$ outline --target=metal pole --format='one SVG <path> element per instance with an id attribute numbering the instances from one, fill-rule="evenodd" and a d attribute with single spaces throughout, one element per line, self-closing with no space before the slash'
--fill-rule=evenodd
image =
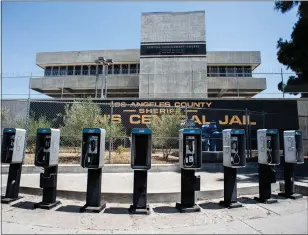
<path id="1" fill-rule="evenodd" d="M 237 85 L 237 94 L 239 98 L 239 88 L 238 75 L 236 73 Z"/>
<path id="2" fill-rule="evenodd" d="M 106 77 L 105 72 L 105 64 L 103 64 L 103 80 L 105 81 L 102 81 L 101 94 L 101 98 L 104 98 L 106 96 L 102 93 L 104 93 L 105 86 L 104 88 L 105 84 Z"/>
<path id="3" fill-rule="evenodd" d="M 105 72 L 105 96 L 103 97 L 107 98 L 107 86 L 108 82 L 107 84 L 108 72 L 108 65 L 106 65 Z"/>
<path id="4" fill-rule="evenodd" d="M 110 129 L 109 144 L 109 162 L 111 159 L 112 143 L 113 140 L 112 135 L 112 123 L 113 107 L 113 101 L 111 101 L 110 105 L 111 105 L 110 120 Z"/>
<path id="5" fill-rule="evenodd" d="M 97 63 L 96 76 L 95 89 L 95 98 L 97 98 L 97 86 L 99 75 L 99 70 L 98 72 L 99 68 L 98 64 Z"/>
<path id="6" fill-rule="evenodd" d="M 246 129 L 245 133 L 246 131 L 246 141 L 245 139 L 246 143 L 246 153 L 248 156 L 249 158 L 249 152 L 248 137 L 249 135 L 248 130 L 248 126 L 249 120 L 250 122 L 248 115 L 248 111 L 246 107 L 245 111 L 246 123 L 245 129 Z"/>
<path id="7" fill-rule="evenodd" d="M 281 69 L 281 77 L 282 85 L 283 97 L 284 99 L 284 87 L 283 74 L 282 67 Z"/>

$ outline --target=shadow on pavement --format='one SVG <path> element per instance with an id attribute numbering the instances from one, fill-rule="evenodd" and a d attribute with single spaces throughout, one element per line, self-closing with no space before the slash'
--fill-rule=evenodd
<path id="1" fill-rule="evenodd" d="M 258 201 L 254 200 L 254 196 L 250 196 L 252 197 L 240 197 L 236 200 L 239 200 L 237 201 L 244 205 L 247 204 L 255 204 L 259 203 Z"/>
<path id="2" fill-rule="evenodd" d="M 21 201 L 23 202 L 19 202 L 11 205 L 13 207 L 19 208 L 22 209 L 34 210 L 34 203 L 29 201 Z"/>
<path id="3" fill-rule="evenodd" d="M 111 214 L 129 214 L 128 208 L 116 207 L 109 207 L 111 208 L 106 208 L 104 212 L 104 213 Z"/>
<path id="4" fill-rule="evenodd" d="M 157 207 L 153 208 L 153 211 L 156 213 L 167 213 L 171 214 L 172 213 L 180 213 L 175 207 L 167 206 L 159 206 L 161 207 Z"/>
<path id="5" fill-rule="evenodd" d="M 197 204 L 203 209 L 216 210 L 220 209 L 224 209 L 226 207 L 221 206 L 219 203 L 209 202 L 205 202 L 207 203 L 203 203 Z"/>
<path id="6" fill-rule="evenodd" d="M 79 208 L 80 210 L 81 206 L 71 205 L 65 205 L 67 206 L 62 206 L 55 210 L 57 211 L 64 212 L 75 213 L 79 213 Z"/>

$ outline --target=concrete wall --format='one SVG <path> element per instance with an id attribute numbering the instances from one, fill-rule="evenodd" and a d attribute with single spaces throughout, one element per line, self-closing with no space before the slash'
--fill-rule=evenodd
<path id="1" fill-rule="evenodd" d="M 47 77 L 35 78 L 31 79 L 31 89 L 43 89 L 60 88 L 65 87 L 63 88 L 78 89 L 95 89 L 96 76 L 63 76 L 59 77 Z M 137 89 L 139 81 L 139 75 L 108 75 L 107 80 L 107 85 L 108 89 Z M 99 76 L 97 84 L 97 88 L 101 88 L 102 84 L 103 76 Z"/>
<path id="2" fill-rule="evenodd" d="M 217 52 L 208 52 L 207 55 L 207 61 L 208 65 L 219 64 L 226 65 L 231 64 L 229 65 L 234 65 L 238 64 L 241 65 L 246 64 L 244 65 L 250 64 L 256 66 L 260 64 L 261 62 L 261 53 L 258 51 L 236 51 L 232 52 L 224 51 L 219 51 Z"/>
<path id="3" fill-rule="evenodd" d="M 127 49 L 125 50 L 107 50 L 85 51 L 81 51 L 59 52 L 49 52 L 37 53 L 36 58 L 36 64 L 41 65 L 47 65 L 52 64 L 56 65 L 63 64 L 78 64 L 93 63 L 99 57 L 104 57 L 119 62 L 129 62 L 127 61 L 135 62 L 139 62 L 140 53 L 140 49 Z"/>
<path id="4" fill-rule="evenodd" d="M 148 97 L 155 98 L 185 98 L 189 97 L 194 98 L 202 98 L 207 97 L 207 87 L 206 79 L 207 69 L 205 57 L 171 57 L 169 58 L 140 58 L 140 65 L 139 92 L 139 98 L 144 98 Z M 146 43 L 150 42 L 154 43 L 169 42 L 196 42 L 205 41 L 205 11 L 199 11 L 197 12 L 175 12 L 153 13 L 146 13 L 142 14 L 141 33 L 141 43 Z M 193 76 L 192 73 L 199 73 L 199 76 Z M 146 74 L 152 74 L 151 76 Z"/>
<path id="5" fill-rule="evenodd" d="M 126 49 L 124 50 L 108 50 L 86 51 L 77 51 L 69 52 L 71 51 L 63 52 L 45 52 L 37 53 L 36 58 L 36 64 L 44 66 L 51 64 L 73 64 L 92 63 L 100 56 L 104 56 L 107 58 L 112 58 L 116 62 L 140 62 L 140 49 Z M 207 51 L 207 65 L 235 65 L 237 64 L 242 65 L 249 65 L 256 66 L 261 63 L 261 55 L 259 51 Z"/>

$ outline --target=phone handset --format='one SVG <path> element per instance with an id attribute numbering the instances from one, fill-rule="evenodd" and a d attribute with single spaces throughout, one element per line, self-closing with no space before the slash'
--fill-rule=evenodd
<path id="1" fill-rule="evenodd" d="M 271 139 L 267 139 L 267 159 L 268 163 L 272 163 L 272 157 L 271 153 L 272 149 L 272 145 L 270 144 L 272 144 Z"/>
<path id="2" fill-rule="evenodd" d="M 240 158 L 238 152 L 238 140 L 236 137 L 232 139 L 231 144 L 231 163 L 234 165 L 238 165 L 240 162 Z"/>
<path id="3" fill-rule="evenodd" d="M 187 137 L 186 144 L 186 149 L 185 162 L 186 167 L 190 167 L 194 165 L 194 160 L 195 148 L 195 144 L 194 137 Z"/>

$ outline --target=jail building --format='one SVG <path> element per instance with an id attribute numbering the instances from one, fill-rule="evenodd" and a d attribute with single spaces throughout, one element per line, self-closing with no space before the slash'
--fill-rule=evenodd
<path id="1" fill-rule="evenodd" d="M 252 97 L 266 89 L 266 78 L 252 76 L 253 71 L 261 64 L 261 53 L 257 51 L 207 51 L 205 24 L 205 11 L 195 11 L 191 12 L 165 12 L 143 13 L 141 19 L 141 38 L 140 47 L 135 49 L 80 51 L 46 52 L 36 53 L 36 64 L 44 70 L 44 76 L 31 79 L 31 89 L 55 98 L 77 98 L 90 96 L 100 98 L 196 98 L 219 97 Z"/>

